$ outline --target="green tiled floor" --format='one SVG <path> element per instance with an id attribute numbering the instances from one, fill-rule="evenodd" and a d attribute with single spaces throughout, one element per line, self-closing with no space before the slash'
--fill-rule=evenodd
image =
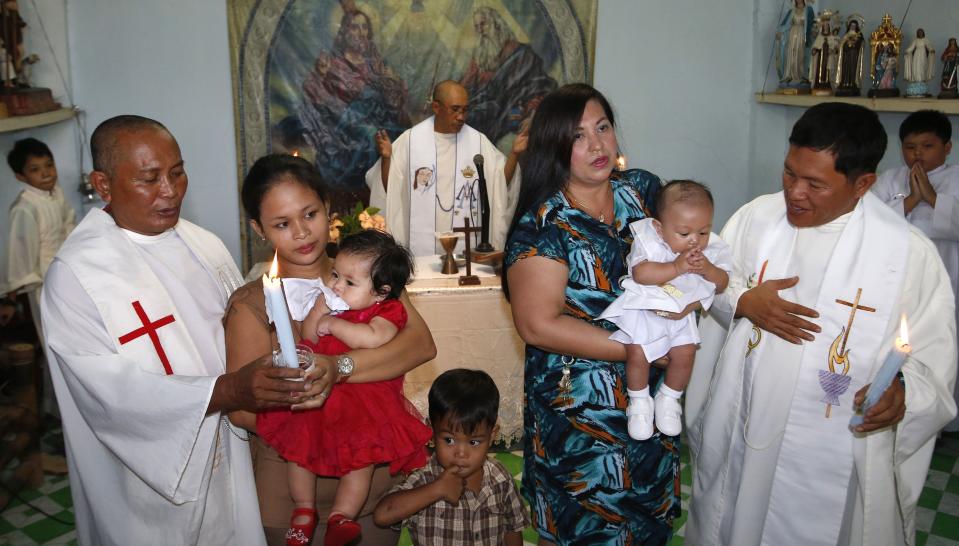
<path id="1" fill-rule="evenodd" d="M 959 432 L 945 435 L 939 440 L 917 511 L 917 546 L 959 546 Z M 14 501 L 0 516 L 0 545 L 75 544 L 75 534 L 72 528 L 45 517 L 19 501 Z M 72 521 L 73 516 L 67 478 L 48 476 L 42 488 L 22 493 L 23 497 L 46 512 L 65 520 Z M 670 544 L 681 545 L 691 485 L 688 451 L 682 451 L 682 515 L 676 523 L 676 534 Z M 521 457 L 516 452 L 495 454 L 518 477 L 522 471 Z M 536 534 L 528 528 L 523 537 L 530 544 L 536 544 Z M 410 544 L 405 532 L 400 544 L 405 546 Z"/>

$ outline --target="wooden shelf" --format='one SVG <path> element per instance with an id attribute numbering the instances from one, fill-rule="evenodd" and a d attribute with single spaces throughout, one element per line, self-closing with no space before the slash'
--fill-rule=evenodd
<path id="1" fill-rule="evenodd" d="M 786 95 L 774 93 L 755 93 L 756 102 L 767 104 L 773 104 L 806 108 L 824 102 L 841 102 L 860 105 L 879 112 L 901 112 L 906 113 L 926 109 L 935 109 L 949 115 L 959 115 L 959 99 L 941 100 L 934 98 L 911 99 L 903 98 L 836 97 L 834 96 Z"/>
<path id="2" fill-rule="evenodd" d="M 0 133 L 16 131 L 36 127 L 53 124 L 70 119 L 76 116 L 77 112 L 74 108 L 62 108 L 57 110 L 32 115 L 22 116 L 12 116 L 0 119 Z"/>

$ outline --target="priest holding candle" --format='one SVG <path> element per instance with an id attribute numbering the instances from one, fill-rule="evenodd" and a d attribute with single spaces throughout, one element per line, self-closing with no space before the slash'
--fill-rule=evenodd
<path id="1" fill-rule="evenodd" d="M 733 248 L 734 268 L 729 287 L 715 301 L 701 327 L 702 343 L 687 392 L 686 415 L 695 475 L 685 539 L 692 544 L 782 544 L 831 545 L 913 544 L 916 506 L 926 476 L 937 432 L 957 413 L 952 395 L 956 372 L 956 332 L 953 297 L 949 279 L 932 242 L 868 191 L 876 179 L 876 168 L 886 148 L 886 134 L 875 113 L 857 105 L 825 103 L 809 108 L 793 127 L 783 169 L 782 192 L 759 197 L 741 208 L 726 224 L 721 237 Z M 902 315 L 908 319 L 908 346 L 899 330 Z M 861 407 L 863 421 L 850 428 L 850 420 Z"/>
<path id="2" fill-rule="evenodd" d="M 178 217 L 188 181 L 177 141 L 161 123 L 137 116 L 119 116 L 103 122 L 92 134 L 91 151 L 94 167 L 90 181 L 108 207 L 91 210 L 64 244 L 49 269 L 41 298 L 48 359 L 62 417 L 79 544 L 175 544 L 258 545 L 264 542 L 246 432 L 229 425 L 224 412 L 279 407 L 311 407 L 321 402 L 335 374 L 326 366 L 302 382 L 284 380 L 304 377 L 303 370 L 274 367 L 269 355 L 231 373 L 225 373 L 224 330 L 221 321 L 229 295 L 242 281 L 233 259 L 216 236 Z"/>

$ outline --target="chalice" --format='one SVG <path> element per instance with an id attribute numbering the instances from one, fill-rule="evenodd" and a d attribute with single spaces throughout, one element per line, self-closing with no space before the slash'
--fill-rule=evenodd
<path id="1" fill-rule="evenodd" d="M 439 238 L 441 245 L 446 253 L 442 260 L 442 268 L 441 270 L 443 274 L 458 274 L 458 267 L 455 261 L 454 254 L 454 250 L 459 237 L 455 234 L 441 234 Z"/>

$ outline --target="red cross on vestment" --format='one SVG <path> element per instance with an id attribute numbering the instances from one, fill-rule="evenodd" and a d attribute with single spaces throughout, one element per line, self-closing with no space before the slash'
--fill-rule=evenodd
<path id="1" fill-rule="evenodd" d="M 159 328 L 175 321 L 175 317 L 171 314 L 159 319 L 155 322 L 151 322 L 139 301 L 133 301 L 132 305 L 143 326 L 128 333 L 118 338 L 121 345 L 125 344 L 145 335 L 149 336 L 157 353 L 167 375 L 172 375 L 173 371 L 165 352 L 160 342 L 157 332 Z"/>

